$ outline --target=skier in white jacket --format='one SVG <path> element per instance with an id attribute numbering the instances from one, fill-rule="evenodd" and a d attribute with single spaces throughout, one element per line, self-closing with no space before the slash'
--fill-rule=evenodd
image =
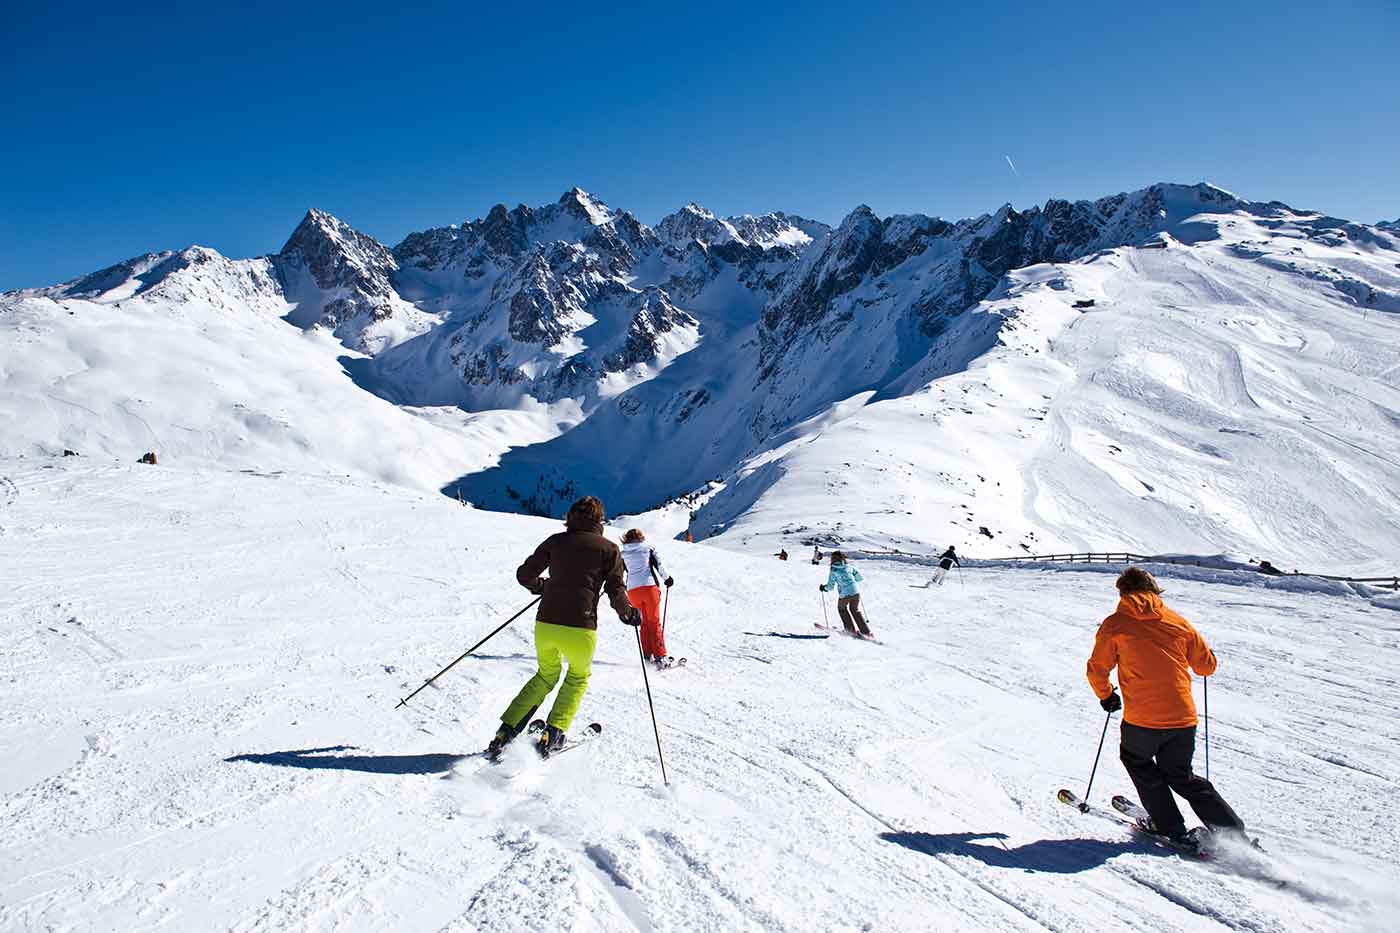
<path id="1" fill-rule="evenodd" d="M 661 615 L 661 585 L 671 587 L 675 581 L 666 570 L 654 548 L 645 543 L 645 534 L 636 528 L 627 531 L 623 537 L 622 554 L 627 570 L 628 599 L 642 614 L 641 638 L 644 655 L 659 667 L 669 666 L 674 662 L 667 654 Z"/>

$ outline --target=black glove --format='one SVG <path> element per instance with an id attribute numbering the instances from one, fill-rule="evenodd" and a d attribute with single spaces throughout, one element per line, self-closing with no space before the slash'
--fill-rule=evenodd
<path id="1" fill-rule="evenodd" d="M 1105 698 L 1100 701 L 1101 708 L 1108 713 L 1112 713 L 1121 710 L 1122 706 L 1122 701 L 1118 693 L 1114 690 L 1109 697 Z"/>
<path id="2" fill-rule="evenodd" d="M 543 596 L 545 589 L 545 580 L 541 578 L 537 578 L 530 582 L 526 587 L 528 591 L 537 596 Z"/>
<path id="3" fill-rule="evenodd" d="M 642 625 L 642 616 L 639 609 L 633 607 L 629 615 L 620 619 L 624 624 L 636 627 Z"/>
<path id="4" fill-rule="evenodd" d="M 820 584 L 818 589 L 822 592 L 827 592 L 827 585 L 825 584 Z"/>
<path id="5" fill-rule="evenodd" d="M 673 578 L 668 576 L 664 582 L 665 587 L 669 588 L 673 586 L 674 582 Z"/>

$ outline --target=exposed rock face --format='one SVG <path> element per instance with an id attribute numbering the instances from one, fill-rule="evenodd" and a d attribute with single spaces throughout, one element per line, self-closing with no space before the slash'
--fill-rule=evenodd
<path id="1" fill-rule="evenodd" d="M 331 215 L 311 208 L 274 260 L 289 296 L 300 305 L 290 318 L 302 327 L 326 327 L 350 346 L 363 350 L 372 349 L 366 333 L 373 325 L 395 315 L 397 294 L 390 280 L 399 264 L 388 248 Z"/>
<path id="2" fill-rule="evenodd" d="M 894 216 L 881 221 L 864 205 L 851 213 L 828 239 L 809 248 L 762 314 L 758 329 L 761 390 L 749 428 L 757 441 L 767 437 L 813 405 L 812 399 L 844 398 L 863 387 L 878 386 L 925 355 L 954 320 L 991 294 L 1009 271 L 1040 263 L 1072 261 L 1105 249 L 1129 245 L 1166 246 L 1157 235 L 1170 227 L 1190 237 L 1212 237 L 1222 216 L 1247 205 L 1230 194 L 1210 186 L 1155 185 L 1139 191 L 1090 201 L 1053 200 L 1021 213 L 1006 205 L 993 214 L 953 223 L 921 215 Z M 856 360 L 842 358 L 842 347 L 858 339 L 883 349 Z M 1270 205 L 1253 205 L 1253 210 L 1273 210 Z"/>
<path id="3" fill-rule="evenodd" d="M 372 303 L 393 293 L 389 278 L 399 266 L 392 253 L 374 239 L 358 231 L 331 215 L 313 208 L 306 215 L 277 256 L 280 264 L 297 265 L 306 270 L 322 290 L 342 289 L 354 292 Z"/>
<path id="4" fill-rule="evenodd" d="M 690 315 L 674 306 L 666 292 L 658 287 L 649 287 L 635 297 L 632 302 L 637 305 L 637 310 L 628 328 L 623 349 L 605 358 L 606 371 L 620 372 L 635 366 L 654 362 L 660 349 L 661 336 L 680 326 L 698 326 L 698 322 Z"/>
<path id="5" fill-rule="evenodd" d="M 893 293 L 928 339 L 942 332 L 950 319 L 985 298 L 1008 271 L 1041 262 L 1074 260 L 1098 250 L 1137 242 L 1166 227 L 1169 215 L 1190 209 L 1218 211 L 1242 204 L 1232 195 L 1206 185 L 1191 186 L 1156 185 L 1133 194 L 1120 194 L 1094 201 L 1049 200 L 1044 206 L 1019 213 L 1007 205 L 996 213 L 956 224 L 922 215 L 897 215 L 881 221 L 864 205 L 852 212 L 820 250 L 810 253 L 763 314 L 760 333 L 764 378 L 779 371 L 785 351 L 804 332 L 820 332 L 827 337 L 856 318 L 858 309 L 871 303 L 887 303 Z M 897 275 L 896 270 L 918 257 L 918 281 Z"/>
<path id="6" fill-rule="evenodd" d="M 765 249 L 784 247 L 798 252 L 813 240 L 826 235 L 830 230 L 825 224 L 778 212 L 754 216 L 749 215 L 721 218 L 692 202 L 659 222 L 655 231 L 657 237 L 668 246 L 682 252 L 693 242 L 710 247 L 733 243 Z"/>
<path id="7" fill-rule="evenodd" d="M 518 342 L 552 345 L 566 333 L 567 311 L 567 297 L 560 294 L 560 284 L 542 253 L 536 251 L 523 263 L 509 283 L 509 335 Z"/>
<path id="8" fill-rule="evenodd" d="M 508 352 L 506 347 L 500 344 L 492 344 L 478 352 L 471 354 L 454 354 L 454 360 L 459 367 L 464 382 L 470 385 L 485 386 L 496 384 L 507 385 L 514 385 L 522 381 L 525 377 L 519 369 L 512 366 L 507 362 Z"/>
<path id="9" fill-rule="evenodd" d="M 460 310 L 449 325 L 452 358 L 468 386 L 523 391 L 541 400 L 596 394 L 598 381 L 623 372 L 639 379 L 669 346 L 675 349 L 693 341 L 704 322 L 683 308 L 688 302 L 705 301 L 706 290 L 730 269 L 747 305 L 758 308 L 774 294 L 812 235 L 826 235 L 824 225 L 783 214 L 721 219 L 693 203 L 662 221 L 655 230 L 576 187 L 542 208 L 495 206 L 484 219 L 408 236 L 394 251 L 400 268 L 393 280 L 403 293 L 424 304 Z M 692 336 L 668 343 L 663 336 L 689 327 Z"/>

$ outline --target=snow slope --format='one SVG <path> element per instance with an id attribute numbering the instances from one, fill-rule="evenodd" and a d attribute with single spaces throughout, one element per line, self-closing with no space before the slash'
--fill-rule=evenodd
<path id="1" fill-rule="evenodd" d="M 897 930 L 1319 930 L 1391 928 L 1395 912 L 1395 791 L 1400 778 L 1397 614 L 1356 597 L 1168 579 L 1168 601 L 1195 620 L 1222 659 L 1212 687 L 1212 776 L 1271 853 L 1209 863 L 1182 860 L 1053 801 L 1058 786 L 1083 789 L 1103 719 L 1082 675 L 1095 624 L 1112 608 L 1110 578 L 1100 574 L 970 570 L 936 590 L 912 589 L 923 568 L 863 561 L 869 610 L 883 645 L 815 638 L 820 568 L 702 545 L 665 545 L 675 578 L 667 638 L 690 666 L 651 678 L 672 787 L 661 788 L 632 633 L 605 617 L 593 682 L 580 717 L 607 723 L 598 743 L 541 766 L 526 751 L 494 769 L 467 755 L 485 744 L 500 710 L 532 668 L 528 625 L 517 623 L 401 710 L 398 699 L 530 598 L 513 581 L 513 566 L 556 522 L 463 509 L 443 497 L 350 477 L 104 464 L 73 460 L 0 460 L 0 756 L 0 926 L 6 929 Z M 1096 800 L 1130 788 L 1109 752 L 1094 783 Z"/>
<path id="2" fill-rule="evenodd" d="M 483 469 L 512 444 L 552 437 L 553 425 L 545 408 L 470 414 L 454 408 L 416 409 L 396 406 L 359 388 L 345 373 L 358 358 L 319 328 L 303 333 L 281 320 L 290 305 L 263 293 L 255 304 L 227 305 L 201 294 L 186 294 L 178 301 L 119 290 L 113 302 L 35 295 L 13 298 L 0 309 L 0 451 L 9 456 L 55 456 L 70 448 L 87 457 L 133 461 L 149 449 L 165 460 L 201 462 L 268 471 L 292 470 L 351 473 L 421 489 L 435 489 L 469 463 Z"/>
<path id="3" fill-rule="evenodd" d="M 955 322 L 927 357 L 878 393 L 866 392 L 787 432 L 739 467 L 694 521 L 698 534 L 726 533 L 792 548 L 817 540 L 928 553 L 953 543 L 965 552 L 994 556 L 1073 550 L 1206 553 L 1268 559 L 1285 568 L 1393 571 L 1400 552 L 1400 243 L 1369 228 L 1285 212 L 1269 217 L 1257 209 L 1186 217 L 1174 230 L 1193 234 L 1189 245 L 1165 233 L 1165 248 L 1117 247 L 1074 262 L 1036 265 L 1010 273 L 995 294 Z"/>

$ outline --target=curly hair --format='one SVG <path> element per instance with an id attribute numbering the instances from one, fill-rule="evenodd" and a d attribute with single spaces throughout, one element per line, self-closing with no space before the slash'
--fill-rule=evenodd
<path id="1" fill-rule="evenodd" d="M 642 530 L 633 527 L 625 532 L 622 539 L 624 543 L 635 543 L 645 541 L 645 536 Z"/>

